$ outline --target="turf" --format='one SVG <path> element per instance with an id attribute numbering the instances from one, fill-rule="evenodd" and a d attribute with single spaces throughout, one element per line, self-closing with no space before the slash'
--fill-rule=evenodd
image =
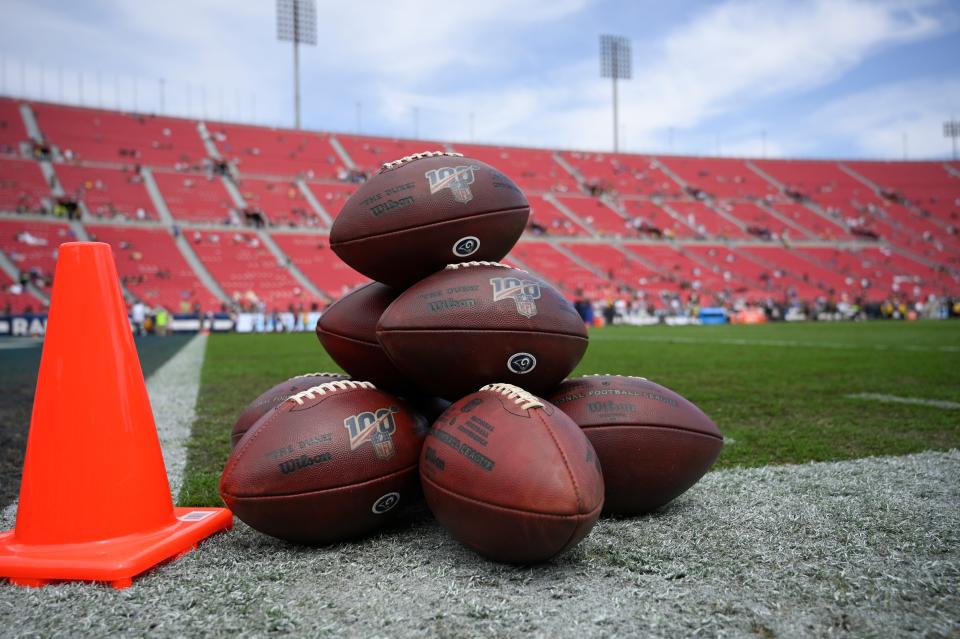
<path id="1" fill-rule="evenodd" d="M 643 376 L 663 384 L 691 399 L 716 421 L 728 441 L 716 467 L 749 466 L 840 460 L 876 455 L 896 455 L 960 447 L 960 411 L 919 405 L 880 403 L 848 398 L 853 393 L 872 393 L 960 402 L 960 322 L 886 323 L 865 324 L 827 324 L 813 323 L 704 327 L 614 327 L 592 330 L 590 348 L 575 374 L 603 372 Z M 285 377 L 312 371 L 338 370 L 310 333 L 286 335 L 215 335 L 209 340 L 180 502 L 184 505 L 218 505 L 217 479 L 229 452 L 229 433 L 236 416 L 257 394 Z"/>
<path id="2" fill-rule="evenodd" d="M 258 533 L 238 521 L 234 530 L 202 542 L 198 550 L 140 576 L 128 590 L 70 582 L 38 589 L 0 585 L 0 616 L 6 620 L 5 637 L 264 637 L 539 637 L 664 637 L 957 637 L 960 633 L 960 489 L 960 453 L 954 451 L 829 463 L 714 471 L 669 506 L 645 517 L 601 520 L 591 534 L 572 551 L 543 565 L 519 567 L 490 563 L 461 546 L 431 518 L 412 513 L 381 532 L 355 542 L 313 548 L 288 544 Z"/>

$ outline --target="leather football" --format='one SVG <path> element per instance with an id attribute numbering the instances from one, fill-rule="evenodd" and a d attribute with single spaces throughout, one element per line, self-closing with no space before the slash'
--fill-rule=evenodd
<path id="1" fill-rule="evenodd" d="M 400 392 L 413 390 L 411 384 L 389 359 L 377 339 L 376 326 L 383 312 L 401 291 L 374 282 L 360 286 L 344 296 L 326 309 L 317 324 L 316 331 L 319 340 L 332 359 L 355 379 L 369 380 L 379 388 Z"/>
<path id="2" fill-rule="evenodd" d="M 548 560 L 574 547 L 591 531 L 601 511 L 604 491 L 602 474 L 594 449 L 579 427 L 560 410 L 521 389 L 507 384 L 492 384 L 453 403 L 432 426 L 421 455 L 420 474 L 426 502 L 440 523 L 460 542 L 491 560 L 512 563 L 534 563 Z"/>
<path id="3" fill-rule="evenodd" d="M 453 400 L 490 383 L 502 382 L 514 384 L 534 393 L 550 392 L 577 365 L 586 350 L 588 338 L 583 322 L 571 303 L 549 284 L 528 273 L 499 263 L 471 262 L 451 265 L 413 285 L 396 298 L 381 316 L 376 335 L 395 366 L 428 393 Z"/>
<path id="4" fill-rule="evenodd" d="M 510 178 L 485 163 L 448 152 L 424 152 L 387 163 L 349 198 L 336 218 L 330 232 L 330 246 L 341 259 L 357 271 L 379 282 L 401 288 L 443 268 L 446 264 L 471 260 L 499 260 L 511 250 L 526 226 L 530 211 L 526 197 Z"/>
<path id="5" fill-rule="evenodd" d="M 250 403 L 239 416 L 232 429 L 231 436 L 231 445 L 234 447 L 251 426 L 265 414 L 292 395 L 325 382 L 349 379 L 348 375 L 341 373 L 318 372 L 295 376 L 279 383 L 265 391 Z"/>
<path id="6" fill-rule="evenodd" d="M 711 419 L 695 405 L 674 391 L 643 378 L 613 375 L 598 375 L 575 378 L 563 382 L 548 399 L 573 419 L 584 431 L 594 446 L 602 466 L 606 488 L 605 513 L 625 515 L 645 513 L 665 505 L 693 486 L 708 470 L 721 452 L 723 441 L 720 431 Z"/>
<path id="7" fill-rule="evenodd" d="M 221 476 L 220 493 L 225 503 L 237 517 L 260 532 L 295 543 L 324 544 L 355 538 L 372 532 L 386 524 L 399 507 L 419 496 L 418 463 L 421 445 L 428 426 L 426 420 L 393 395 L 377 389 L 368 382 L 344 381 L 328 382 L 296 394 L 262 417 L 236 445 Z"/>

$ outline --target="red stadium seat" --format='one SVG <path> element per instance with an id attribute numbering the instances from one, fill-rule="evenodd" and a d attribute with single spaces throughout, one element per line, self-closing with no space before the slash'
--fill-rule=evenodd
<path id="1" fill-rule="evenodd" d="M 67 197 L 83 203 L 91 216 L 80 221 L 91 234 L 112 244 L 127 288 L 145 301 L 179 311 L 183 306 L 219 307 L 220 300 L 203 286 L 177 247 L 140 176 L 149 168 L 167 208 L 209 272 L 240 306 L 262 305 L 268 310 L 318 302 L 243 223 L 258 211 L 278 246 L 325 295 L 334 298 L 367 279 L 341 263 L 328 249 L 327 227 L 362 181 L 384 163 L 416 152 L 449 148 L 491 164 L 513 178 L 526 194 L 532 207 L 528 233 L 510 256 L 555 283 L 571 298 L 583 293 L 595 299 L 634 293 L 648 302 L 676 297 L 715 296 L 714 302 L 847 298 L 877 301 L 896 297 L 913 301 L 960 294 L 960 164 L 941 162 L 890 162 L 811 160 L 761 160 L 620 154 L 466 144 L 303 131 L 221 123 L 206 123 L 215 151 L 208 151 L 198 121 L 40 103 L 27 103 L 52 151 L 53 185 L 44 176 L 45 165 L 23 156 L 29 142 L 19 101 L 0 98 L 0 248 L 21 272 L 33 273 L 41 285 L 52 273 L 56 244 L 73 239 L 70 225 L 38 215 L 60 210 L 53 192 L 59 183 Z M 0 303 L 13 309 L 38 308 L 30 293 L 11 294 L 6 276 Z M 234 180 L 243 202 L 235 201 L 227 180 Z"/>
<path id="2" fill-rule="evenodd" d="M 353 270 L 341 260 L 329 249 L 327 237 L 314 234 L 308 235 L 283 232 L 272 234 L 273 239 L 291 259 L 317 287 L 335 299 L 357 286 L 370 280 Z"/>
<path id="3" fill-rule="evenodd" d="M 35 273 L 52 278 L 56 262 L 57 248 L 61 243 L 75 241 L 76 238 L 68 225 L 60 222 L 46 222 L 10 219 L 0 219 L 0 248 L 19 271 Z"/>
<path id="4" fill-rule="evenodd" d="M 33 103 L 32 107 L 41 130 L 48 141 L 59 148 L 65 159 L 92 162 L 104 162 L 130 166 L 135 165 L 175 168 L 200 167 L 207 155 L 195 121 L 142 114 L 130 114 L 94 109 L 39 103 Z"/>
<path id="5" fill-rule="evenodd" d="M 21 143 L 29 141 L 28 135 L 21 115 L 19 102 L 11 99 L 0 98 L 0 156 L 17 154 Z"/>
<path id="6" fill-rule="evenodd" d="M 640 156 L 583 152 L 562 152 L 560 156 L 581 174 L 586 186 L 625 195 L 636 195 L 678 197 L 682 194 L 681 188 L 670 176 L 663 172 L 652 158 Z"/>
<path id="7" fill-rule="evenodd" d="M 315 302 L 320 302 L 303 289 L 290 273 L 263 244 L 255 233 L 240 231 L 210 231 L 190 230 L 184 232 L 194 251 L 210 273 L 235 303 L 248 305 L 262 302 L 266 311 L 287 310 L 291 304 L 308 306 Z"/>
<path id="8" fill-rule="evenodd" d="M 17 212 L 43 212 L 45 208 L 44 202 L 51 197 L 51 190 L 42 173 L 37 162 L 30 160 L 0 158 L 0 211 Z"/>
<path id="9" fill-rule="evenodd" d="M 514 256 L 526 266 L 546 278 L 571 299 L 582 293 L 594 298 L 602 296 L 613 286 L 609 281 L 571 259 L 559 251 L 550 242 L 528 241 L 520 241 L 504 261 L 510 263 Z"/>
<path id="10" fill-rule="evenodd" d="M 357 169 L 369 175 L 377 173 L 383 164 L 417 153 L 427 151 L 444 151 L 446 147 L 443 143 L 421 140 L 380 138 L 379 137 L 338 134 L 337 139 L 355 164 Z"/>
<path id="11" fill-rule="evenodd" d="M 672 171 L 689 186 L 699 190 L 714 198 L 760 198 L 778 193 L 778 189 L 772 184 L 749 168 L 744 160 L 736 159 L 671 156 L 660 158 L 661 163 Z"/>
<path id="12" fill-rule="evenodd" d="M 172 312 L 191 312 L 195 304 L 199 304 L 202 311 L 219 310 L 222 302 L 204 286 L 180 252 L 169 230 L 155 228 L 149 229 L 126 226 L 87 225 L 88 231 L 93 239 L 111 244 L 119 275 L 126 288 L 151 307 L 161 306 Z"/>
<path id="13" fill-rule="evenodd" d="M 219 123 L 207 123 L 207 129 L 215 145 L 223 158 L 235 164 L 237 170 L 243 176 L 266 176 L 293 179 L 297 177 L 327 179 L 335 179 L 346 169 L 330 142 L 328 134 L 304 131 Z"/>
<path id="14" fill-rule="evenodd" d="M 290 181 L 267 180 L 254 178 L 244 178 L 237 185 L 248 206 L 263 213 L 269 223 L 275 226 L 298 227 L 319 227 L 325 225 L 322 219 L 313 209 L 311 205 L 295 183 Z"/>
<path id="15" fill-rule="evenodd" d="M 131 219 L 159 219 L 140 175 L 129 169 L 120 169 L 60 164 L 55 166 L 55 171 L 66 194 L 85 204 L 90 213 L 100 218 L 121 217 Z"/>
<path id="16" fill-rule="evenodd" d="M 228 223 L 240 220 L 236 213 L 237 206 L 230 198 L 221 177 L 192 173 L 171 173 L 155 171 L 153 175 L 159 189 L 173 217 L 183 221 L 194 222 Z"/>
<path id="17" fill-rule="evenodd" d="M 576 193 L 580 190 L 574 177 L 553 159 L 553 152 L 548 150 L 511 147 L 501 147 L 461 144 L 457 144 L 454 149 L 469 157 L 475 158 L 499 169 L 511 178 L 523 190 L 534 193 L 552 192 L 567 193 Z"/>

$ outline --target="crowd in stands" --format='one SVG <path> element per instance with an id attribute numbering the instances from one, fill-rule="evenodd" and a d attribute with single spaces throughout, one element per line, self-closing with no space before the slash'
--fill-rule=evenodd
<path id="1" fill-rule="evenodd" d="M 686 296 L 664 293 L 652 300 L 646 295 L 636 292 L 619 294 L 595 300 L 579 294 L 574 304 L 586 324 L 595 326 L 616 325 L 642 325 L 664 323 L 698 323 L 703 309 L 719 309 L 729 322 L 742 313 L 758 312 L 763 321 L 796 321 L 803 320 L 826 321 L 853 320 L 907 320 L 960 318 L 960 297 L 946 297 L 931 295 L 925 300 L 910 301 L 906 298 L 892 296 L 881 301 L 868 301 L 862 298 L 851 299 L 844 294 L 839 299 L 818 298 L 810 302 L 795 298 L 771 298 L 750 300 L 741 297 L 717 296 L 702 297 L 695 293 Z"/>
<path id="2" fill-rule="evenodd" d="M 324 244 L 325 234 L 348 196 L 384 162 L 430 148 L 456 150 L 502 169 L 527 193 L 532 208 L 526 244 L 515 251 L 519 260 L 575 299 L 579 289 L 599 317 L 633 318 L 694 316 L 706 304 L 737 314 L 747 308 L 764 310 L 764 317 L 933 317 L 953 313 L 952 298 L 960 288 L 960 170 L 946 162 L 899 163 L 706 158 L 597 153 L 404 140 L 214 123 L 0 99 L 0 215 L 27 214 L 28 222 L 0 226 L 0 248 L 16 269 L 18 277 L 0 279 L 7 309 L 39 308 L 50 284 L 55 246 L 79 228 L 114 245 L 122 282 L 132 296 L 173 313 L 227 309 L 264 315 L 263 326 L 274 325 L 273 314 L 306 315 L 364 279 L 340 264 Z M 187 259 L 191 250 L 225 295 L 208 291 Z M 304 275 L 323 297 L 304 291 Z M 26 132 L 31 112 L 40 134 Z"/>

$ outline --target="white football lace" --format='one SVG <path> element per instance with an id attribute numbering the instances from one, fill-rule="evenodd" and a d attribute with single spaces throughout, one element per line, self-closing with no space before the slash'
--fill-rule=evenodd
<path id="1" fill-rule="evenodd" d="M 426 151 L 413 154 L 394 161 L 384 163 L 381 168 L 380 172 L 391 170 L 413 161 L 426 158 L 447 156 L 452 157 L 463 157 L 462 153 L 442 151 Z"/>
<path id="2" fill-rule="evenodd" d="M 465 268 L 479 266 L 491 266 L 507 268 L 512 268 L 509 265 L 497 262 L 485 261 L 472 261 L 468 262 L 465 262 L 446 265 L 445 270 L 455 270 L 461 268 Z"/>
<path id="3" fill-rule="evenodd" d="M 295 401 L 300 405 L 304 404 L 306 399 L 313 399 L 317 395 L 324 395 L 329 392 L 335 392 L 341 390 L 362 388 L 371 389 L 376 389 L 372 383 L 368 382 L 348 380 L 343 380 L 324 383 L 305 390 L 291 396 L 287 399 Z"/>
<path id="4" fill-rule="evenodd" d="M 543 408 L 544 404 L 537 397 L 517 386 L 505 383 L 496 383 L 483 386 L 479 391 L 487 391 L 496 392 L 514 400 L 516 404 L 520 405 L 522 409 L 539 408 Z"/>
<path id="5" fill-rule="evenodd" d="M 316 372 L 312 373 L 308 373 L 294 376 L 292 379 L 302 378 L 309 377 L 343 377 L 345 378 L 350 377 L 344 374 L 339 373 L 325 372 Z"/>
<path id="6" fill-rule="evenodd" d="M 603 374 L 590 374 L 582 375 L 581 378 L 590 377 L 621 377 L 646 381 L 650 381 L 644 377 L 628 375 L 618 374 L 613 374 L 605 373 Z M 576 379 L 575 377 L 571 379 Z"/>

